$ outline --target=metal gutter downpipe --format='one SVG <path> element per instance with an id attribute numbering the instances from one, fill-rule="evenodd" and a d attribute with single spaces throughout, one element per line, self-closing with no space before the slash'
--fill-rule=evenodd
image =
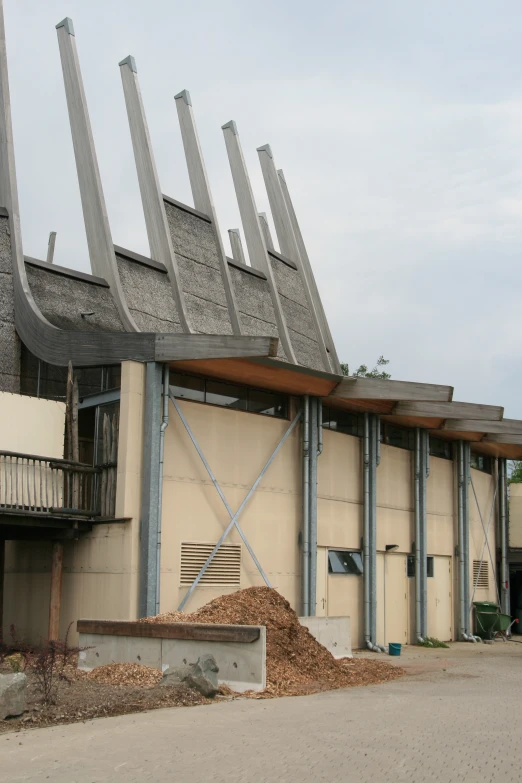
<path id="1" fill-rule="evenodd" d="M 159 462 L 158 512 L 156 560 L 156 614 L 160 614 L 161 563 L 161 544 L 162 522 L 162 506 L 163 484 L 164 457 L 165 441 L 165 430 L 167 429 L 169 421 L 169 396 L 170 368 L 168 364 L 163 364 L 163 380 L 162 391 L 163 395 L 162 418 L 160 429 Z"/>
<path id="2" fill-rule="evenodd" d="M 421 589 L 421 636 L 425 639 L 428 635 L 427 606 L 427 559 L 428 555 L 427 530 L 427 481 L 430 471 L 429 442 L 429 433 L 425 430 L 421 430 L 421 447 L 420 497 L 421 503 L 420 525 L 421 535 L 421 572 L 422 576 Z"/>
<path id="3" fill-rule="evenodd" d="M 310 591 L 309 587 L 310 579 L 310 521 L 309 517 L 310 505 L 310 499 L 309 486 L 310 478 L 309 463 L 310 459 L 309 440 L 309 423 L 310 419 L 309 412 L 310 403 L 309 396 L 307 395 L 303 397 L 303 448 L 302 463 L 303 477 L 302 481 L 303 505 L 302 551 L 302 592 L 303 616 L 310 616 Z"/>
<path id="4" fill-rule="evenodd" d="M 417 642 L 422 644 L 424 640 L 422 633 L 422 577 L 421 558 L 422 554 L 421 535 L 421 491 L 420 487 L 421 465 L 421 447 L 420 443 L 421 439 L 420 429 L 416 427 L 415 432 L 414 467 L 414 517 L 415 539 L 415 605 L 416 609 L 415 618 L 415 625 Z"/>
<path id="5" fill-rule="evenodd" d="M 310 468 L 309 489 L 310 494 L 309 509 L 310 546 L 309 597 L 309 609 L 311 617 L 316 615 L 317 558 L 317 469 L 318 447 L 318 407 L 320 402 L 318 398 L 312 398 L 310 401 L 310 428 L 309 447 L 310 455 L 309 464 Z"/>
<path id="6" fill-rule="evenodd" d="M 507 557 L 508 531 L 507 526 L 507 516 L 506 512 L 507 504 L 507 465 L 505 457 L 498 460 L 499 474 L 499 505 L 501 552 L 501 611 L 505 614 L 511 615 L 510 608 L 509 575 Z"/>
<path id="7" fill-rule="evenodd" d="M 364 412 L 363 455 L 363 574 L 364 596 L 364 638 L 366 646 L 373 651 L 374 646 L 371 640 L 371 607 L 370 584 L 370 437 L 369 414 Z"/>
<path id="8" fill-rule="evenodd" d="M 459 440 L 458 451 L 459 491 L 459 571 L 460 617 L 461 635 L 463 640 L 476 643 L 479 639 L 472 634 L 469 627 L 470 608 L 469 603 L 469 488 L 470 476 L 470 444 Z"/>

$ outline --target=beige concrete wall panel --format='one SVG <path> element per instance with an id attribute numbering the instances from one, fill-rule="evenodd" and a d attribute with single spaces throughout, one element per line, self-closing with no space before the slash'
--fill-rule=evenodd
<path id="1" fill-rule="evenodd" d="M 50 577 L 50 568 L 48 572 L 37 572 L 17 573 L 9 572 L 5 574 L 4 591 L 4 622 L 3 627 L 5 638 L 9 638 L 10 628 L 14 627 L 16 638 L 36 645 L 47 638 L 49 611 Z"/>
<path id="2" fill-rule="evenodd" d="M 353 575 L 340 575 L 328 574 L 328 616 L 346 616 L 350 617 L 351 626 L 352 646 L 355 650 L 364 647 L 364 630 L 363 577 Z"/>
<path id="3" fill-rule="evenodd" d="M 318 460 L 318 493 L 319 497 L 362 503 L 362 474 L 361 439 L 350 435 L 324 430 L 323 435 L 323 452 Z"/>
<path id="4" fill-rule="evenodd" d="M 318 497 L 318 545 L 333 548 L 359 549 L 363 530 L 362 525 L 363 510 L 361 504 L 345 502 Z"/>
<path id="5" fill-rule="evenodd" d="M 490 561 L 487 546 L 482 554 L 485 538 L 473 490 L 470 483 L 469 492 L 470 558 L 470 597 L 473 593 L 473 561 L 482 559 L 488 562 L 489 582 L 489 588 L 477 588 L 474 600 L 479 601 L 484 600 L 497 601 L 497 597 L 492 565 Z M 491 475 L 475 469 L 471 469 L 472 479 L 486 529 L 495 493 L 495 477 Z M 489 528 L 488 540 L 490 549 L 495 559 L 496 545 L 495 538 L 497 510 L 497 498 L 495 498 L 495 507 Z"/>
<path id="6" fill-rule="evenodd" d="M 455 528 L 453 516 L 446 516 L 431 514 L 427 514 L 427 550 L 429 555 L 440 555 L 453 556 L 457 542 L 455 535 Z"/>
<path id="7" fill-rule="evenodd" d="M 509 548 L 522 548 L 522 484 L 511 484 L 509 488 Z"/>
<path id="8" fill-rule="evenodd" d="M 76 620 L 81 619 L 102 619 L 127 620 L 137 619 L 135 612 L 131 612 L 132 607 L 131 596 L 135 589 L 136 581 L 135 575 L 130 573 L 91 572 L 90 573 L 64 572 L 62 587 L 62 600 L 60 626 L 60 638 L 64 638 L 70 623 L 73 622 L 69 634 L 69 641 L 73 644 L 77 643 Z"/>
<path id="9" fill-rule="evenodd" d="M 0 450 L 32 454 L 55 458 L 63 458 L 65 421 L 65 403 L 4 392 L 0 392 Z"/>
<path id="10" fill-rule="evenodd" d="M 430 475 L 427 480 L 427 508 L 428 514 L 439 514 L 452 517 L 454 506 L 453 488 L 454 484 L 454 465 L 453 461 L 430 456 Z"/>
<path id="11" fill-rule="evenodd" d="M 398 551 L 410 554 L 414 537 L 414 512 L 399 508 L 384 507 L 379 505 L 377 507 L 377 550 L 385 551 L 386 545 L 398 545 Z"/>
<path id="12" fill-rule="evenodd" d="M 406 554 L 390 552 L 386 554 L 378 554 L 377 561 L 377 642 L 381 644 L 397 643 L 406 644 L 408 640 L 408 633 L 409 619 L 408 580 L 406 570 Z"/>
<path id="13" fill-rule="evenodd" d="M 377 471 L 377 506 L 387 506 L 413 510 L 412 467 L 413 452 L 403 449 L 381 444 L 381 461 Z"/>

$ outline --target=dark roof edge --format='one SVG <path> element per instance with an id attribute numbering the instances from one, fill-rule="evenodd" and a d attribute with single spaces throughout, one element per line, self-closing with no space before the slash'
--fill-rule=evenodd
<path id="1" fill-rule="evenodd" d="M 298 268 L 296 264 L 292 261 L 286 257 L 274 250 L 268 249 L 268 255 L 280 261 L 292 269 L 297 270 Z"/>
<path id="2" fill-rule="evenodd" d="M 0 217 L 9 217 L 9 213 L 6 207 L 0 206 Z"/>
<path id="3" fill-rule="evenodd" d="M 254 268 L 241 263 L 234 260 L 227 256 L 227 261 L 229 266 L 236 268 L 241 271 L 250 274 L 259 278 L 265 280 L 267 279 L 266 275 L 262 272 Z"/>
<path id="4" fill-rule="evenodd" d="M 163 199 L 168 203 L 201 219 L 209 223 L 213 223 L 212 222 L 211 218 L 207 215 L 195 209 L 164 194 L 162 194 Z"/>
<path id="5" fill-rule="evenodd" d="M 46 262 L 26 256 L 24 256 L 25 263 L 31 266 L 43 269 L 43 270 L 60 275 L 92 284 L 98 286 L 108 288 L 110 287 L 108 283 L 105 279 L 92 275 L 60 266 L 53 263 Z"/>
<path id="6" fill-rule="evenodd" d="M 167 274 L 167 270 L 164 264 L 137 253 L 129 250 L 117 245 L 114 245 L 115 254 L 119 256 L 135 262 L 147 267 L 152 268 L 163 273 Z"/>

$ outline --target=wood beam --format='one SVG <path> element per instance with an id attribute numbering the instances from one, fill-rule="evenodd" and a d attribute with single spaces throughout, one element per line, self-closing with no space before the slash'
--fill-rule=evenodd
<path id="1" fill-rule="evenodd" d="M 186 89 L 175 96 L 175 100 L 195 208 L 208 216 L 211 220 L 218 252 L 218 257 L 228 310 L 233 333 L 238 335 L 242 333 L 238 306 L 219 226 L 216 212 L 198 133 L 190 95 Z"/>
<path id="2" fill-rule="evenodd" d="M 436 418 L 444 418 L 435 411 L 431 410 L 432 402 L 410 402 L 417 400 L 439 402 L 447 405 L 453 393 L 453 387 L 447 386 L 359 377 L 348 377 L 342 379 L 330 395 L 331 398 L 347 400 L 351 399 L 368 400 L 375 399 L 379 400 L 406 401 L 397 405 L 393 412 L 403 415 L 422 416 Z M 409 406 L 419 406 L 418 412 Z M 397 410 L 402 405 L 404 409 Z"/>
<path id="3" fill-rule="evenodd" d="M 522 445 L 522 433 L 486 433 L 485 437 L 483 438 L 482 442 L 489 443 L 507 444 L 514 445 Z"/>
<path id="4" fill-rule="evenodd" d="M 278 338 L 272 337 L 261 337 L 218 335 L 182 335 L 174 333 L 155 335 L 155 348 L 154 361 L 161 362 L 196 359 L 228 358 L 273 357 L 277 355 Z"/>
<path id="5" fill-rule="evenodd" d="M 113 244 L 88 109 L 76 45 L 75 35 L 72 20 L 66 18 L 56 26 L 72 137 L 87 241 L 91 266 L 93 274 L 107 280 L 124 326 L 127 331 L 135 332 L 139 331 L 127 306 L 120 280 Z"/>
<path id="6" fill-rule="evenodd" d="M 260 270 L 266 275 L 280 340 L 288 361 L 297 364 L 297 360 L 291 342 L 276 283 L 275 277 L 269 257 L 255 202 L 254 197 L 235 122 L 231 121 L 222 126 L 233 180 L 251 265 Z"/>
<path id="7" fill-rule="evenodd" d="M 496 433 L 501 434 L 505 433 L 522 434 L 522 420 L 503 419 L 501 420 L 481 420 L 480 425 L 480 429 L 485 433 L 492 434 Z M 442 427 L 444 430 L 467 431 L 477 431 L 477 421 L 472 419 L 446 419 Z"/>
<path id="8" fill-rule="evenodd" d="M 49 641 L 59 639 L 60 631 L 61 598 L 62 594 L 63 556 L 63 542 L 59 541 L 54 541 L 52 547 L 51 575 L 50 596 L 48 637 Z"/>
<path id="9" fill-rule="evenodd" d="M 96 620 L 77 620 L 77 631 L 84 634 L 126 636 L 145 638 L 156 638 L 247 643 L 251 643 L 259 639 L 260 634 L 259 627 L 253 626 L 185 623 L 181 622 L 171 623 L 153 623 L 126 621 Z"/>
<path id="10" fill-rule="evenodd" d="M 5 540 L 0 540 L 0 644 L 3 640 L 3 615 L 4 591 L 5 569 Z"/>
<path id="11" fill-rule="evenodd" d="M 493 420 L 498 421 L 502 419 L 503 411 L 502 407 L 462 402 L 449 402 L 439 401 L 427 402 L 421 401 L 418 396 L 416 402 L 414 398 L 406 401 L 398 402 L 394 409 L 393 413 L 397 415 L 434 417 L 447 419 L 448 418 L 456 418 L 471 419 L 479 421 L 484 420 Z"/>
<path id="12" fill-rule="evenodd" d="M 304 291 L 310 315 L 312 319 L 324 370 L 330 372 L 332 369 L 327 348 L 327 340 L 323 330 L 323 324 L 319 316 L 308 278 L 302 264 L 297 242 L 282 189 L 281 182 L 276 169 L 271 147 L 267 144 L 257 149 L 278 240 L 281 254 L 285 255 L 296 264 Z"/>
<path id="13" fill-rule="evenodd" d="M 182 330 L 190 333 L 192 330 L 182 290 L 180 274 L 170 232 L 144 108 L 137 75 L 136 63 L 132 55 L 119 62 L 130 131 L 144 214 L 152 260 L 163 262 L 167 269 L 174 300 Z"/>

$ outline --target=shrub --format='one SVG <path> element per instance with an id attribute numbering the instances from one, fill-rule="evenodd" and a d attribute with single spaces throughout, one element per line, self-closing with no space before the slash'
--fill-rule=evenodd
<path id="1" fill-rule="evenodd" d="M 433 637 L 425 637 L 423 643 L 418 642 L 418 646 L 421 646 L 429 648 L 449 648 L 449 645 Z"/>

